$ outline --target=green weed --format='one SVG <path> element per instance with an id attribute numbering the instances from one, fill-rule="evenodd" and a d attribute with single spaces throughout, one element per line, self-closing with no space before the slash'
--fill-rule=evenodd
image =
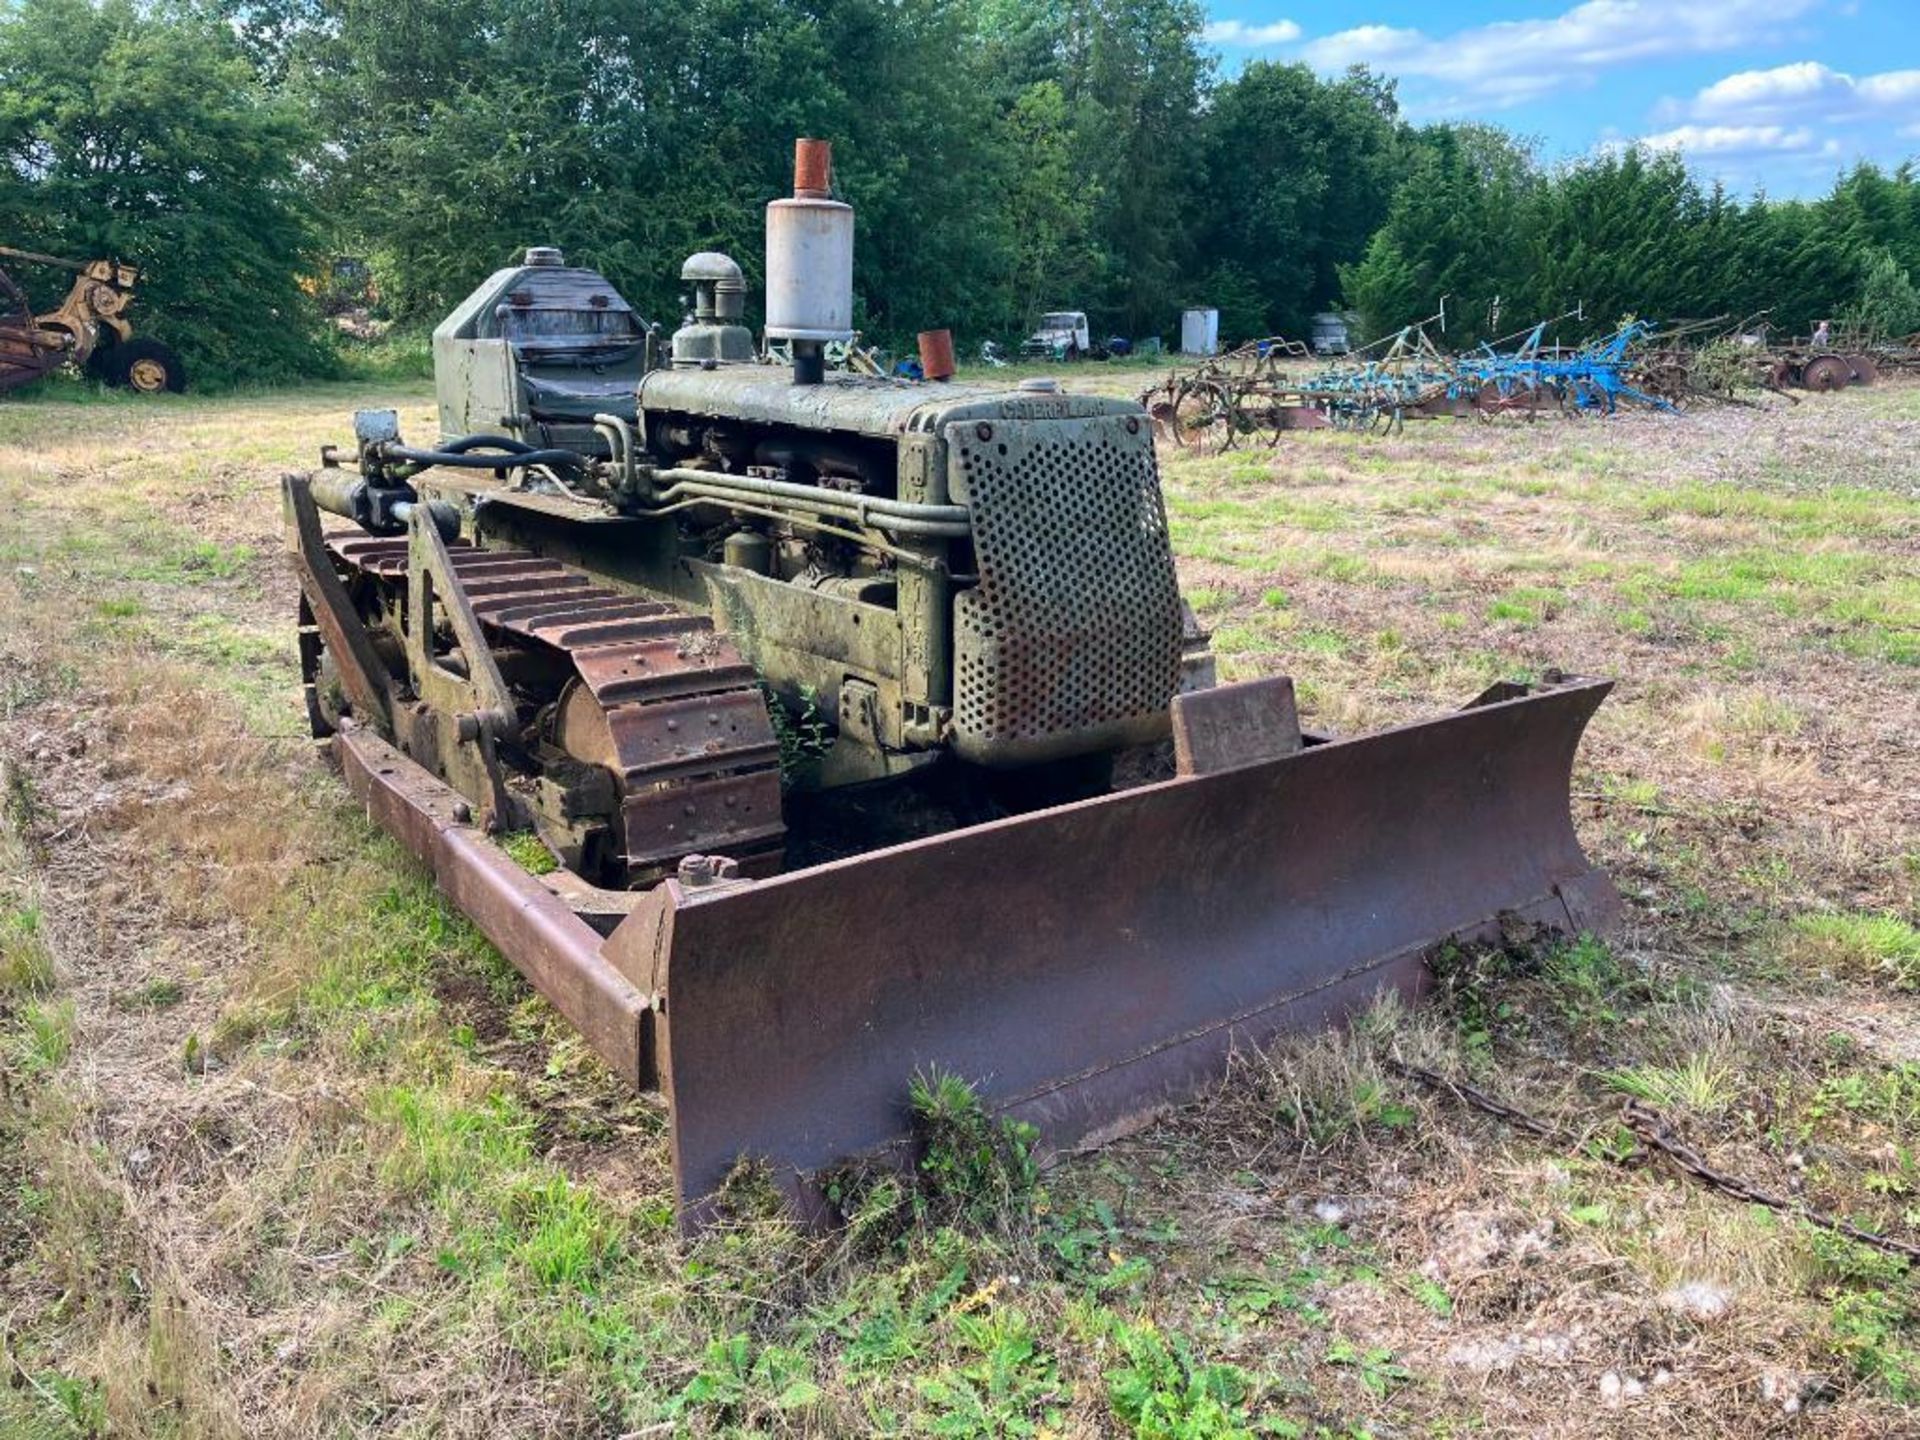
<path id="1" fill-rule="evenodd" d="M 252 564 L 258 553 L 248 545 L 223 546 L 213 541 L 191 539 L 180 542 L 157 559 L 130 571 L 131 578 L 158 582 L 191 583 L 208 578 L 224 580 L 233 578 Z"/>
<path id="2" fill-rule="evenodd" d="M 535 876 L 551 873 L 559 868 L 559 863 L 546 845 L 534 831 L 524 829 L 496 837 L 496 842 L 518 865 Z"/>
<path id="3" fill-rule="evenodd" d="M 1389 1131 L 1409 1128 L 1418 1119 L 1418 1111 L 1403 1101 L 1375 1074 L 1353 1074 L 1321 1089 L 1299 1088 L 1281 1100 L 1277 1114 L 1301 1140 L 1316 1148 L 1327 1148 L 1347 1137 L 1375 1127 Z"/>
<path id="4" fill-rule="evenodd" d="M 396 1085 L 376 1092 L 366 1101 L 369 1118 L 387 1128 L 390 1137 L 377 1156 L 376 1177 L 387 1190 L 400 1195 L 414 1195 L 444 1203 L 501 1172 L 517 1170 L 530 1162 L 533 1119 L 516 1100 L 500 1091 L 474 1101 L 464 1101 L 437 1088 Z"/>
<path id="5" fill-rule="evenodd" d="M 1717 1115 L 1731 1106 L 1736 1094 L 1737 1075 L 1730 1067 L 1705 1054 L 1697 1054 L 1676 1065 L 1643 1064 L 1607 1073 L 1604 1077 L 1611 1088 L 1659 1107 L 1684 1108 L 1702 1115 Z"/>
<path id="6" fill-rule="evenodd" d="M 9 1044 L 15 1065 L 22 1074 L 29 1076 L 44 1074 L 62 1065 L 71 1053 L 75 1016 L 74 1006 L 70 1000 L 41 1000 L 28 1003 L 19 1012 L 17 1029 Z"/>
<path id="7" fill-rule="evenodd" d="M 783 781 L 790 783 L 805 777 L 833 744 L 832 731 L 820 709 L 816 690 L 810 686 L 801 686 L 798 707 L 790 707 L 765 684 L 761 687 L 780 753 L 780 765 Z"/>
<path id="8" fill-rule="evenodd" d="M 1109 1316 L 1105 1329 L 1121 1353 L 1122 1360 L 1103 1374 L 1109 1399 L 1118 1417 L 1139 1440 L 1252 1440 L 1254 1432 L 1250 1405 L 1258 1389 L 1254 1376 L 1239 1366 L 1200 1359 L 1182 1334 L 1164 1331 L 1148 1320 L 1131 1321 Z"/>
<path id="9" fill-rule="evenodd" d="M 987 1113 L 973 1087 L 958 1076 L 937 1069 L 914 1076 L 909 1088 L 909 1101 L 921 1154 L 919 1170 L 932 1200 L 978 1221 L 1002 1219 L 1030 1208 L 1038 1185 L 1038 1168 L 1033 1152 L 1038 1136 L 1034 1127 L 1023 1122 L 1002 1120 Z"/>
<path id="10" fill-rule="evenodd" d="M 1920 989 L 1920 929 L 1895 915 L 1886 913 L 1841 912 L 1797 916 L 1790 924 L 1790 958 L 1858 975 L 1884 977 L 1902 989 Z"/>
<path id="11" fill-rule="evenodd" d="M 8 1388 L 0 1391 L 0 1434 L 11 1440 L 88 1440 L 109 1434 L 105 1392 L 98 1382 L 69 1376 L 56 1370 L 34 1371 L 6 1349 L 0 1336 L 0 1364 L 7 1376 Z"/>
<path id="12" fill-rule="evenodd" d="M 669 1411 L 677 1415 L 689 1410 L 706 1410 L 722 1421 L 739 1419 L 748 1406 L 762 1401 L 774 1412 L 798 1411 L 815 1403 L 822 1395 L 805 1355 L 773 1344 L 756 1349 L 748 1334 L 736 1334 L 708 1343 L 699 1372 L 688 1382 Z"/>
<path id="13" fill-rule="evenodd" d="M 1016 1309 L 998 1308 L 987 1314 L 960 1314 L 952 1321 L 956 1339 L 967 1357 L 959 1364 L 917 1381 L 917 1393 L 928 1408 L 928 1427 L 933 1434 L 958 1440 L 1032 1434 L 1042 1427 L 1056 1431 L 1063 1421 L 1059 1407 L 1068 1397 L 1053 1360 L 1035 1338 L 1030 1321 Z"/>
<path id="14" fill-rule="evenodd" d="M 1510 590 L 1490 604 L 1487 613 L 1490 620 L 1515 622 L 1525 626 L 1537 625 L 1558 615 L 1565 608 L 1566 596 L 1562 591 L 1538 587 L 1519 587 Z"/>
<path id="15" fill-rule="evenodd" d="M 1316 628 L 1305 628 L 1292 633 L 1289 639 L 1290 646 L 1300 652 L 1331 657 L 1340 657 L 1347 651 L 1348 640 L 1338 632 Z"/>
<path id="16" fill-rule="evenodd" d="M 34 904 L 0 906 L 0 998 L 11 996 L 32 998 L 43 995 L 52 989 L 54 981 L 52 957 L 42 932 L 40 911 Z"/>
<path id="17" fill-rule="evenodd" d="M 1591 935 L 1582 935 L 1578 940 L 1549 949 L 1542 961 L 1542 975 L 1553 990 L 1563 1017 L 1577 1027 L 1593 1028 L 1618 1022 L 1624 1004 L 1647 998 L 1644 982 L 1620 964 L 1608 946 Z"/>
<path id="18" fill-rule="evenodd" d="M 1238 655 L 1263 652 L 1273 648 L 1273 640 L 1254 627 L 1244 624 L 1221 625 L 1213 634 L 1212 647 L 1215 653 L 1222 655 Z"/>
<path id="19" fill-rule="evenodd" d="M 1881 1388 L 1893 1401 L 1908 1405 L 1920 1403 L 1920 1352 L 1910 1342 L 1916 1318 L 1912 1305 L 1895 1294 L 1872 1289 L 1842 1295 L 1832 1301 L 1827 1316 L 1829 1342 L 1836 1354 L 1846 1362 L 1856 1376 Z"/>
<path id="20" fill-rule="evenodd" d="M 1127 1230 L 1120 1224 L 1110 1203 L 1096 1199 L 1076 1205 L 1053 1217 L 1041 1232 L 1041 1244 L 1060 1279 L 1088 1293 L 1110 1295 L 1140 1287 L 1153 1275 L 1153 1264 L 1142 1255 L 1125 1253 L 1133 1248 Z"/>
<path id="21" fill-rule="evenodd" d="M 1411 1379 L 1411 1372 L 1395 1362 L 1390 1348 L 1376 1346 L 1363 1347 L 1342 1336 L 1335 1336 L 1328 1345 L 1323 1358 L 1330 1364 L 1350 1367 L 1365 1388 L 1378 1397 L 1384 1398 L 1393 1388 Z"/>
<path id="22" fill-rule="evenodd" d="M 1908 1061 L 1866 1071 L 1850 1070 L 1823 1078 L 1806 1108 L 1808 1119 L 1818 1121 L 1840 1113 L 1863 1117 L 1893 1127 L 1897 1133 L 1920 1126 L 1920 1063 Z"/>
<path id="23" fill-rule="evenodd" d="M 156 1010 L 169 1008 L 179 1003 L 185 994 L 184 986 L 178 980 L 167 977 L 159 977 L 144 983 L 120 997 L 119 1002 L 122 1008 L 134 1010 Z"/>

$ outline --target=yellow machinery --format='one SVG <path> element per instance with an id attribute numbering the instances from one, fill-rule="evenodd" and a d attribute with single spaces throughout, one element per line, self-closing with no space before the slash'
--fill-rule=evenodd
<path id="1" fill-rule="evenodd" d="M 114 384 L 145 393 L 185 390 L 185 369 L 178 354 L 170 346 L 146 337 L 136 337 L 124 313 L 130 308 L 140 272 L 134 267 L 116 260 L 72 261 L 0 245 L 0 259 L 45 265 L 73 272 L 76 279 L 57 308 L 35 315 L 22 288 L 0 267 L 0 391 L 18 387 L 69 364 Z"/>

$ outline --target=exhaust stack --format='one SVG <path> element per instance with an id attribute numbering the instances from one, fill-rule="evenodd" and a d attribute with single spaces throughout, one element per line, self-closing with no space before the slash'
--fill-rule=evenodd
<path id="1" fill-rule="evenodd" d="M 918 353 L 924 379 L 933 382 L 945 382 L 953 377 L 956 367 L 952 335 L 948 329 L 921 331 L 917 337 Z"/>
<path id="2" fill-rule="evenodd" d="M 830 142 L 802 137 L 796 141 L 794 195 L 769 203 L 766 213 L 766 333 L 770 339 L 787 339 L 793 348 L 795 384 L 820 384 L 824 377 L 824 344 L 852 339 L 853 208 L 830 197 L 832 167 Z"/>

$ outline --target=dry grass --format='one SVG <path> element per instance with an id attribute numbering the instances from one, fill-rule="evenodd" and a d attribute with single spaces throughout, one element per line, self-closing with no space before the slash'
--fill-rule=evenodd
<path id="1" fill-rule="evenodd" d="M 1920 390 L 1853 392 L 1778 412 L 1509 428 L 1432 424 L 1387 441 L 1301 435 L 1270 451 L 1167 462 L 1181 565 L 1231 675 L 1291 671 L 1313 720 L 1342 729 L 1404 719 L 1465 698 L 1496 676 L 1557 665 L 1621 677 L 1582 754 L 1577 819 L 1634 908 L 1621 943 L 1452 956 L 1432 1005 L 1250 1057 L 1215 1095 L 1133 1140 L 1064 1166 L 984 1229 L 961 1208 L 912 1224 L 875 1201 L 868 1225 L 821 1242 L 751 1219 L 688 1247 L 671 1239 L 660 1113 L 619 1086 L 354 813 L 300 740 L 273 476 L 339 437 L 354 405 L 396 402 L 424 430 L 428 396 L 339 389 L 212 402 L 0 404 L 0 1077 L 0 1429 L 9 1436 L 843 1433 L 1236 1435 L 1898 1433 L 1920 1391 L 1916 1284 L 1882 1258 L 1638 1163 L 1616 1120 L 1623 1095 L 1653 1100 L 1714 1163 L 1873 1227 L 1920 1231 L 1920 1028 L 1913 1023 L 1920 874 L 1920 590 L 1913 453 Z M 1554 1139 L 1521 1132 L 1408 1080 L 1395 1061 L 1471 1079 L 1546 1119 Z M 1130 370 L 1093 376 L 1110 390 L 1146 383 Z"/>

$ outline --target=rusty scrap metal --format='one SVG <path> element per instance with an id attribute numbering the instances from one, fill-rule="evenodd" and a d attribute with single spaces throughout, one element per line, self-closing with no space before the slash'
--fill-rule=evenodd
<path id="1" fill-rule="evenodd" d="M 133 266 L 116 260 L 75 261 L 0 245 L 0 258 L 69 271 L 76 277 L 57 308 L 34 316 L 17 284 L 0 269 L 0 391 L 23 385 L 67 364 L 144 393 L 185 389 L 184 370 L 179 356 L 168 347 L 146 337 L 135 338 L 125 312 L 130 308 L 140 272 Z"/>
<path id="2" fill-rule="evenodd" d="M 38 379 L 65 364 L 73 350 L 72 337 L 63 331 L 51 331 L 40 325 L 24 292 L 4 268 L 0 268 L 0 391 L 15 388 Z"/>

